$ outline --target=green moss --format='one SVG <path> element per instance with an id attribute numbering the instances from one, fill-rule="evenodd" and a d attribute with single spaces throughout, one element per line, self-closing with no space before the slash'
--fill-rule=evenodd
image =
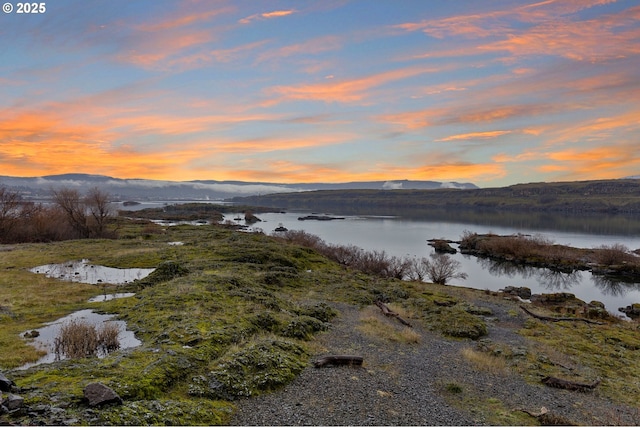
<path id="1" fill-rule="evenodd" d="M 439 328 L 444 335 L 451 337 L 477 339 L 487 334 L 487 327 L 484 321 L 477 317 L 461 309 L 449 308 L 441 311 L 439 324 Z"/>
<path id="2" fill-rule="evenodd" d="M 227 425 L 234 407 L 229 403 L 204 399 L 188 398 L 190 399 L 169 399 L 125 401 L 123 405 L 103 408 L 98 412 L 95 424 L 100 425 L 121 425 L 125 426 L 146 425 Z"/>
<path id="3" fill-rule="evenodd" d="M 275 389 L 291 381 L 307 364 L 308 356 L 305 350 L 295 342 L 272 338 L 265 338 L 257 341 L 241 349 L 231 351 L 211 366 L 210 371 L 207 375 L 194 377 L 188 393 L 192 395 L 221 399 L 232 399 L 242 396 L 250 396 Z"/>
<path id="4" fill-rule="evenodd" d="M 315 317 L 307 316 L 302 315 L 292 319 L 288 325 L 282 330 L 281 334 L 286 337 L 308 340 L 312 337 L 314 333 L 328 329 L 328 325 Z"/>
<path id="5" fill-rule="evenodd" d="M 156 267 L 154 271 L 146 277 L 137 283 L 141 286 L 151 286 L 161 282 L 169 281 L 177 277 L 188 275 L 189 270 L 178 262 L 172 261 L 165 261 Z"/>

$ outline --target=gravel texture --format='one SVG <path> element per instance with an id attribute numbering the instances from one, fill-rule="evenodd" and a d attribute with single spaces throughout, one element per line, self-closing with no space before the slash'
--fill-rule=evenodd
<path id="1" fill-rule="evenodd" d="M 364 356 L 363 367 L 333 366 L 314 368 L 311 364 L 292 383 L 272 393 L 236 401 L 237 410 L 230 424 L 237 425 L 487 425 L 487 413 L 474 409 L 474 402 L 491 400 L 498 403 L 496 410 L 508 412 L 523 409 L 536 413 L 544 406 L 562 421 L 589 425 L 612 424 L 634 424 L 638 422 L 638 409 L 614 405 L 594 393 L 579 393 L 527 383 L 516 373 L 494 373 L 472 367 L 460 353 L 466 347 L 476 348 L 479 343 L 469 340 L 451 340 L 421 328 L 414 322 L 414 329 L 422 336 L 418 344 L 393 343 L 362 333 L 357 327 L 360 323 L 361 312 L 357 307 L 341 304 L 333 306 L 340 312 L 329 331 L 318 336 L 314 347 L 319 351 L 311 360 L 330 354 L 347 354 Z M 490 343 L 503 343 L 511 348 L 526 351 L 526 340 L 515 333 L 525 320 L 524 314 L 508 315 L 508 310 L 517 306 L 484 302 L 479 304 L 492 309 L 494 316 L 488 317 Z M 381 316 L 384 320 L 396 324 L 395 320 Z M 452 391 L 452 385 L 458 385 L 459 389 Z"/>

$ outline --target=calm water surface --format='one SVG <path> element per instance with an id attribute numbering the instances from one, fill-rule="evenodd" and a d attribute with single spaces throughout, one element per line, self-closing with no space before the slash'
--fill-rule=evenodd
<path id="1" fill-rule="evenodd" d="M 547 229 L 539 221 L 529 224 L 523 219 L 512 220 L 508 226 L 499 225 L 490 221 L 460 222 L 430 219 L 426 220 L 378 216 L 345 216 L 345 220 L 319 221 L 297 219 L 309 213 L 264 213 L 257 216 L 263 220 L 250 228 L 254 231 L 260 229 L 270 235 L 279 224 L 291 230 L 303 230 L 321 237 L 326 243 L 341 244 L 352 244 L 367 250 L 376 250 L 400 257 L 406 256 L 427 257 L 435 251 L 426 243 L 429 238 L 441 238 L 458 241 L 465 231 L 506 235 L 521 233 L 542 236 L 556 243 L 584 248 L 591 248 L 619 243 L 632 250 L 640 248 L 640 234 L 635 220 L 629 221 L 606 217 L 598 218 L 591 217 L 584 220 L 568 218 L 550 218 L 542 222 L 557 224 L 571 231 Z M 586 302 L 597 300 L 603 302 L 609 311 L 620 315 L 617 309 L 635 302 L 640 302 L 640 284 L 610 283 L 588 272 L 577 272 L 573 274 L 557 274 L 546 269 L 515 267 L 457 253 L 452 257 L 461 263 L 461 270 L 468 274 L 468 279 L 456 279 L 450 284 L 481 289 L 498 290 L 508 286 L 525 286 L 531 288 L 533 293 L 570 292 Z M 233 220 L 238 214 L 228 215 L 224 219 Z"/>

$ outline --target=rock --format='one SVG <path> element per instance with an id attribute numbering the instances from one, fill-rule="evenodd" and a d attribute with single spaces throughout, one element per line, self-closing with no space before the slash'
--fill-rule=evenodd
<path id="1" fill-rule="evenodd" d="M 36 330 L 31 330 L 33 331 L 27 332 L 24 335 L 25 338 L 35 338 L 40 336 L 40 332 Z"/>
<path id="2" fill-rule="evenodd" d="M 10 394 L 5 398 L 3 398 L 2 405 L 3 406 L 7 408 L 9 412 L 14 411 L 20 409 L 24 404 L 24 398 L 18 395 Z"/>
<path id="3" fill-rule="evenodd" d="M 640 316 L 640 303 L 634 303 L 634 304 L 624 307 L 619 308 L 618 310 L 626 315 L 631 318 L 639 318 Z"/>
<path id="4" fill-rule="evenodd" d="M 431 241 L 430 239 L 428 245 L 432 246 L 435 250 L 436 253 L 448 253 L 453 254 L 457 253 L 457 250 L 449 245 L 450 242 L 446 240 L 440 239 L 432 239 Z"/>
<path id="5" fill-rule="evenodd" d="M 14 382 L 7 378 L 4 374 L 0 372 L 0 391 L 4 391 L 8 392 L 11 391 L 11 388 L 14 384 Z"/>
<path id="6" fill-rule="evenodd" d="M 89 383 L 84 389 L 84 398 L 88 401 L 89 405 L 93 407 L 114 403 L 119 404 L 123 403 L 121 398 L 110 388 L 101 383 Z"/>
<path id="7" fill-rule="evenodd" d="M 504 293 L 511 295 L 520 297 L 522 299 L 527 300 L 531 298 L 532 294 L 531 289 L 527 287 L 520 287 L 508 286 L 503 289 L 499 290 Z"/>

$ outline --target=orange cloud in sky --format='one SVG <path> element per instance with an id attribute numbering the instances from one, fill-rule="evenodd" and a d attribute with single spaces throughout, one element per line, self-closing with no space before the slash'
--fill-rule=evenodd
<path id="1" fill-rule="evenodd" d="M 291 56 L 300 54 L 307 55 L 315 54 L 327 51 L 335 50 L 341 47 L 343 42 L 338 36 L 330 35 L 304 41 L 304 42 L 289 45 L 276 49 L 271 49 L 264 52 L 258 56 L 256 62 L 274 61 Z"/>
<path id="2" fill-rule="evenodd" d="M 324 81 L 320 83 L 303 85 L 289 86 L 278 86 L 272 87 L 267 90 L 267 94 L 280 96 L 277 102 L 282 102 L 288 100 L 313 100 L 327 102 L 338 102 L 345 103 L 358 102 L 363 100 L 371 95 L 370 90 L 382 85 L 422 74 L 442 71 L 442 68 L 432 67 L 407 67 L 360 78 L 345 80 L 332 79 Z"/>
<path id="3" fill-rule="evenodd" d="M 484 181 L 502 178 L 506 176 L 506 171 L 503 164 L 495 163 L 475 163 L 471 162 L 457 161 L 458 162 L 426 164 L 418 166 L 403 168 L 388 166 L 380 166 L 378 169 L 378 179 L 382 176 L 389 176 L 400 177 L 409 176 L 413 179 L 430 180 L 442 180 L 446 181 L 455 180 Z"/>
<path id="4" fill-rule="evenodd" d="M 454 135 L 436 140 L 441 142 L 462 140 L 481 139 L 491 139 L 496 138 L 500 136 L 506 135 L 511 133 L 513 131 L 487 131 L 483 132 L 476 132 L 461 134 Z"/>
<path id="5" fill-rule="evenodd" d="M 619 144 L 587 148 L 586 149 L 572 148 L 548 153 L 547 158 L 554 162 L 544 165 L 539 169 L 544 172 L 564 172 L 564 179 L 576 180 L 583 179 L 591 179 L 595 176 L 601 179 L 608 179 L 619 178 L 625 175 L 637 174 L 628 171 L 637 172 L 640 168 L 640 159 L 638 143 L 632 144 Z"/>
<path id="6" fill-rule="evenodd" d="M 244 18 L 240 19 L 238 22 L 242 24 L 248 24 L 256 20 L 264 19 L 268 19 L 282 17 L 290 15 L 296 12 L 291 8 L 290 10 L 280 10 L 269 12 L 254 14 Z"/>

